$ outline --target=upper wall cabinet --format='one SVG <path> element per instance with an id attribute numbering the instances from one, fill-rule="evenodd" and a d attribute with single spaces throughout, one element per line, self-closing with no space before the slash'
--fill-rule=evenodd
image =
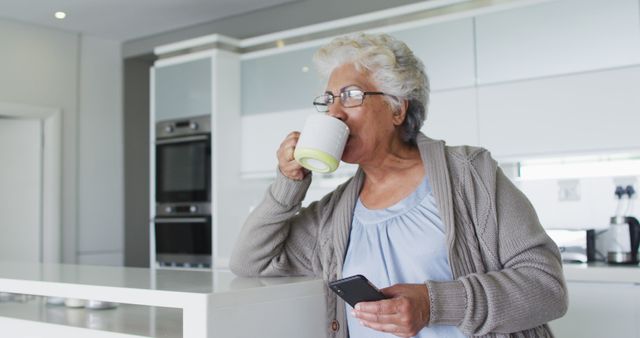
<path id="1" fill-rule="evenodd" d="M 324 90 L 326 79 L 321 79 L 311 60 L 319 45 L 307 48 L 284 52 L 275 51 L 271 54 L 245 57 L 242 62 L 242 115 L 289 111 L 309 108 L 314 97 Z M 473 26 L 471 18 L 456 21 L 407 29 L 389 33 L 407 43 L 414 52 L 424 63 L 433 91 L 474 86 L 475 76 L 473 46 Z"/>
<path id="2" fill-rule="evenodd" d="M 476 20 L 478 83 L 483 84 L 594 70 L 640 63 L 640 13 L 638 0 L 561 0 L 480 16 Z"/>
<path id="3" fill-rule="evenodd" d="M 285 52 L 276 51 L 272 54 L 264 56 L 246 58 L 241 61 L 241 85 L 242 111 L 243 115 L 248 115 L 311 108 L 314 97 L 323 91 L 324 85 L 312 63 L 312 57 L 318 47 L 303 49 Z"/>
<path id="4" fill-rule="evenodd" d="M 211 96 L 212 90 L 211 85 L 212 81 L 211 76 L 212 72 L 211 57 L 204 58 L 181 62 L 169 63 L 158 63 L 154 68 L 154 80 L 155 90 L 154 95 L 155 117 L 156 121 L 187 117 L 207 115 L 211 115 Z"/>
<path id="5" fill-rule="evenodd" d="M 640 138 L 637 133 L 640 122 L 640 97 L 639 93 L 640 75 L 640 67 L 632 67 L 598 72 L 594 72 L 481 87 L 478 88 L 479 132 L 480 144 L 491 150 L 493 154 L 500 158 L 512 158 L 534 155 L 637 149 L 640 145 Z"/>
<path id="6" fill-rule="evenodd" d="M 427 118 L 421 131 L 432 138 L 445 140 L 450 145 L 479 145 L 477 129 L 476 98 L 476 88 L 463 89 L 446 91 L 432 93 Z"/>
<path id="7" fill-rule="evenodd" d="M 423 61 L 431 84 L 431 90 L 435 91 L 454 88 L 467 87 L 475 85 L 473 26 L 472 19 L 464 19 L 455 21 L 429 25 L 395 32 L 390 34 L 407 44 L 413 51 L 415 55 Z"/>
<path id="8" fill-rule="evenodd" d="M 306 118 L 315 111 L 312 107 L 307 109 L 265 114 L 246 116 L 242 116 L 242 167 L 241 165 L 242 174 L 246 177 L 254 176 L 261 177 L 268 177 L 275 176 L 278 163 L 276 153 L 281 143 L 290 132 L 295 131 L 301 131 Z"/>

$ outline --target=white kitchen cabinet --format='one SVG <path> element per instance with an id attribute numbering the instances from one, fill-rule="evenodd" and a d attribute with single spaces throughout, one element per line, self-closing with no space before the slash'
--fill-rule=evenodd
<path id="1" fill-rule="evenodd" d="M 211 84 L 212 80 L 211 75 L 212 64 L 211 57 L 206 55 L 200 58 L 187 60 L 183 62 L 173 62 L 157 63 L 152 69 L 153 75 L 153 97 L 155 121 L 197 116 L 211 115 Z"/>
<path id="2" fill-rule="evenodd" d="M 163 119 L 206 115 L 211 117 L 211 177 L 212 257 L 215 266 L 227 267 L 228 259 L 240 225 L 238 220 L 245 217 L 247 213 L 244 206 L 241 202 L 243 198 L 238 188 L 240 183 L 241 144 L 240 79 L 240 58 L 238 54 L 223 50 L 211 49 L 194 53 L 162 58 L 155 63 L 152 75 L 152 117 L 150 123 L 151 135 L 154 135 L 155 122 Z M 152 220 L 155 216 L 155 200 L 149 213 Z M 155 171 L 152 169 L 151 185 L 155 187 Z M 151 144 L 152 163 L 154 163 L 155 147 Z M 155 261 L 154 251 L 151 251 L 151 262 Z M 153 223 L 149 223 L 153 234 Z"/>
<path id="3" fill-rule="evenodd" d="M 561 0 L 478 16 L 476 20 L 476 31 L 478 83 L 483 84 L 594 70 L 636 64 L 640 63 L 640 27 L 639 4 L 638 0 Z"/>
<path id="4" fill-rule="evenodd" d="M 325 84 L 312 64 L 312 58 L 318 46 L 284 52 L 277 52 L 264 56 L 244 58 L 241 63 L 241 84 L 242 114 L 246 115 L 312 108 L 313 98 L 323 92 Z"/>
<path id="5" fill-rule="evenodd" d="M 390 33 L 397 38 L 406 43 L 416 56 L 423 61 L 433 91 L 447 89 L 474 86 L 475 80 L 473 22 L 471 18 L 423 26 Z"/>
<path id="6" fill-rule="evenodd" d="M 238 220 L 246 216 L 246 211 L 241 203 L 244 198 L 238 188 L 240 181 L 241 138 L 240 91 L 240 57 L 235 53 L 218 50 L 214 52 L 212 78 L 212 132 L 212 203 L 213 257 L 217 267 L 227 267 L 227 263 L 240 226 Z"/>
<path id="7" fill-rule="evenodd" d="M 605 283 L 583 282 L 567 282 L 569 297 L 569 308 L 565 316 L 550 323 L 553 333 L 558 337 L 600 338 L 605 337 L 623 337 L 627 338 L 640 337 L 638 316 L 640 308 L 640 287 L 632 283 Z"/>
<path id="8" fill-rule="evenodd" d="M 605 71 L 487 86 L 478 86 L 479 136 L 480 144 L 491 150 L 494 155 L 500 158 L 510 158 L 537 155 L 545 155 L 637 149 L 640 145 L 640 137 L 636 137 L 640 120 L 640 67 L 631 67 Z"/>
<path id="9" fill-rule="evenodd" d="M 431 138 L 445 140 L 448 145 L 479 145 L 477 126 L 476 97 L 476 88 L 465 89 L 436 92 L 432 93 L 426 121 L 421 131 Z"/>
<path id="10" fill-rule="evenodd" d="M 302 131 L 306 117 L 316 113 L 313 107 L 308 109 L 288 111 L 275 113 L 242 116 L 242 174 L 246 177 L 274 177 L 276 172 L 277 163 L 276 152 L 284 138 L 292 131 Z"/>
<path id="11" fill-rule="evenodd" d="M 274 177 L 277 165 L 276 152 L 284 138 L 292 131 L 301 131 L 307 116 L 316 113 L 313 108 L 264 114 L 246 115 L 242 117 L 242 176 L 247 177 Z M 476 99 L 476 88 L 441 91 L 432 93 L 428 116 L 422 131 L 430 137 L 444 140 L 451 145 L 478 145 L 477 118 L 475 105 Z M 341 163 L 338 174 L 348 175 L 355 171 L 355 167 Z"/>
<path id="12" fill-rule="evenodd" d="M 246 115 L 304 109 L 311 106 L 312 99 L 324 90 L 325 80 L 321 78 L 313 66 L 312 57 L 320 46 L 311 47 L 284 52 L 276 52 L 262 56 L 250 56 L 242 60 L 242 112 Z M 468 18 L 444 23 L 422 26 L 391 32 L 390 34 L 405 42 L 424 63 L 431 83 L 432 90 L 438 90 L 473 86 L 475 82 L 473 28 L 472 19 Z"/>

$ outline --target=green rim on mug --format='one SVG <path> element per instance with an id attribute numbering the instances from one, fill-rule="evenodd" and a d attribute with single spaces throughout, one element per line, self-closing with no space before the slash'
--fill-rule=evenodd
<path id="1" fill-rule="evenodd" d="M 335 171 L 338 167 L 339 161 L 327 153 L 320 150 L 309 148 L 296 148 L 294 152 L 294 157 L 296 161 L 300 163 L 303 167 L 312 171 L 323 173 L 329 173 Z"/>

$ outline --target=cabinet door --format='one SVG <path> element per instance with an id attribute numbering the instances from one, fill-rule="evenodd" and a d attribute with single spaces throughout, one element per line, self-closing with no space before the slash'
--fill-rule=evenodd
<path id="1" fill-rule="evenodd" d="M 635 0 L 561 0 L 544 3 L 476 17 L 476 30 L 478 73 L 478 82 L 482 84 L 607 68 L 640 63 L 640 31 L 639 2 Z"/>
<path id="2" fill-rule="evenodd" d="M 172 64 L 154 67 L 155 80 L 154 81 L 154 108 L 156 121 L 179 118 L 206 115 L 211 115 L 211 57 L 183 62 L 182 63 Z"/>
<path id="3" fill-rule="evenodd" d="M 274 176 L 276 172 L 277 164 L 276 152 L 284 138 L 292 131 L 301 131 L 307 116 L 316 112 L 312 108 L 305 110 L 297 110 L 278 113 L 262 114 L 246 116 L 242 116 L 242 172 L 243 176 L 260 176 L 267 177 Z"/>
<path id="4" fill-rule="evenodd" d="M 280 53 L 243 60 L 241 64 L 241 87 L 242 109 L 243 115 L 278 112 L 311 108 L 314 97 L 324 90 L 324 82 L 313 67 L 312 58 L 318 46 L 304 49 Z"/>
<path id="5" fill-rule="evenodd" d="M 415 55 L 423 61 L 430 80 L 431 90 L 438 90 L 473 86 L 475 82 L 473 27 L 472 18 L 453 21 L 418 27 L 390 33 L 394 36 L 403 41 L 411 48 Z"/>
<path id="6" fill-rule="evenodd" d="M 565 316 L 550 323 L 553 333 L 558 337 L 600 338 L 605 337 L 638 337 L 638 302 L 640 298 L 640 290 L 632 284 L 612 283 L 592 283 L 571 282 L 567 283 L 569 295 L 569 308 Z"/>
<path id="7" fill-rule="evenodd" d="M 458 90 L 437 92 L 431 93 L 431 100 L 428 115 L 422 130 L 423 133 L 432 138 L 445 140 L 450 145 L 478 145 L 476 102 L 476 90 L 473 88 Z"/>
<path id="8" fill-rule="evenodd" d="M 640 137 L 636 137 L 640 120 L 640 98 L 638 87 L 640 80 L 640 67 L 598 72 L 490 86 L 478 87 L 479 132 L 480 143 L 499 157 L 558 154 L 574 152 L 591 152 L 634 149 L 640 146 Z"/>

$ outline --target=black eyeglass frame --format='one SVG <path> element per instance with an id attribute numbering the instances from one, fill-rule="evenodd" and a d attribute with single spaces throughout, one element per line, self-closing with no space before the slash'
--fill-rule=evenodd
<path id="1" fill-rule="evenodd" d="M 351 108 L 361 106 L 364 102 L 365 98 L 370 95 L 385 95 L 395 97 L 395 96 L 383 92 L 371 91 L 364 91 L 357 89 L 353 89 L 340 92 L 339 96 L 340 100 L 340 104 L 345 108 Z M 329 105 L 334 104 L 337 96 L 330 92 L 325 92 L 325 93 L 316 97 L 313 102 L 314 106 L 318 112 L 329 112 Z M 348 94 L 351 92 L 362 92 L 362 99 L 359 104 L 351 105 L 344 105 L 345 100 L 351 96 L 346 96 L 343 100 L 343 96 Z M 330 103 L 324 104 L 326 103 L 317 102 L 318 99 L 327 96 L 331 97 Z"/>

